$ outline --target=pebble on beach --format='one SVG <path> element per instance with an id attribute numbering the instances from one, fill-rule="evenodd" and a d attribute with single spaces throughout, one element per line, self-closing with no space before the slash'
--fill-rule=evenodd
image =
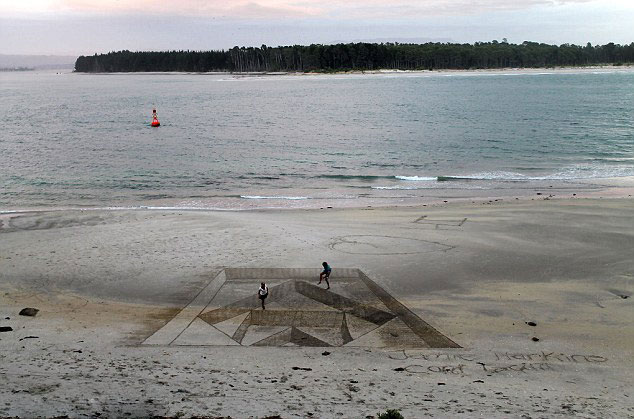
<path id="1" fill-rule="evenodd" d="M 19 315 L 25 316 L 29 316 L 31 317 L 36 316 L 40 309 L 28 307 L 23 309 L 19 312 Z"/>

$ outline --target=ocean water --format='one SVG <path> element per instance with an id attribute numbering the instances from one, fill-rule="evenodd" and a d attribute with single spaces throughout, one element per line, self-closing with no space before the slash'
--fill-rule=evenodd
<path id="1" fill-rule="evenodd" d="M 121 74 L 99 75 L 47 72 L 0 73 L 0 211 L 47 208 L 238 208 L 316 206 L 336 203 L 355 206 L 404 202 L 457 190 L 485 196 L 506 189 L 512 190 L 576 184 L 598 178 L 634 176 L 634 71 L 597 71 L 560 72 L 404 73 L 337 75 L 242 76 L 223 74 Z M 157 106 L 161 128 L 149 127 L 152 106 Z"/>

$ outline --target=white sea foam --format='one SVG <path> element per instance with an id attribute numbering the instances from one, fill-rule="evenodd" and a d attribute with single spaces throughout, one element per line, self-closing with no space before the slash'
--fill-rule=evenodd
<path id="1" fill-rule="evenodd" d="M 421 188 L 415 187 L 399 186 L 372 186 L 371 189 L 382 190 L 416 190 Z"/>
<path id="2" fill-rule="evenodd" d="M 407 181 L 436 181 L 438 177 L 431 177 L 411 176 L 395 176 L 396 179 Z"/>
<path id="3" fill-rule="evenodd" d="M 494 171 L 490 172 L 484 172 L 473 174 L 463 175 L 459 175 L 439 176 L 440 180 L 538 180 L 538 177 L 530 177 L 518 173 L 499 171 Z"/>
<path id="4" fill-rule="evenodd" d="M 309 197 L 299 196 L 258 196 L 244 195 L 239 196 L 244 199 L 271 199 L 292 200 L 305 200 L 309 199 Z"/>
<path id="5" fill-rule="evenodd" d="M 541 176 L 526 176 L 515 173 L 509 174 L 521 180 L 577 180 L 603 178 L 625 177 L 634 176 L 634 167 L 629 165 L 619 166 L 613 166 L 609 167 L 597 165 L 582 165 L 578 166 L 570 167 L 555 173 Z"/>
<path id="6" fill-rule="evenodd" d="M 634 166 L 629 165 L 615 166 L 608 167 L 599 165 L 582 165 L 578 166 L 570 167 L 554 173 L 535 176 L 531 176 L 519 173 L 506 171 L 491 171 L 466 174 L 445 175 L 436 177 L 420 176 L 395 176 L 396 179 L 409 182 L 414 181 L 419 182 L 440 181 L 438 182 L 454 181 L 485 180 L 496 181 L 537 181 L 560 180 L 582 180 L 602 178 L 606 178 L 627 177 L 634 176 Z M 623 161 L 628 161 L 628 158 L 624 158 Z M 375 187 L 376 190 L 384 187 Z"/>
<path id="7" fill-rule="evenodd" d="M 7 214 L 34 213 L 68 211 L 84 211 L 88 212 L 99 211 L 235 211 L 240 210 L 243 208 L 208 206 L 150 206 L 141 205 L 137 206 L 114 206 L 92 207 L 61 207 L 41 209 L 32 209 L 6 210 L 0 210 L 0 215 Z"/>
<path id="8" fill-rule="evenodd" d="M 180 210 L 184 211 L 207 210 L 222 210 L 222 208 L 211 207 L 195 206 L 140 206 L 135 209 L 159 210 L 165 210 L 176 211 Z"/>
<path id="9" fill-rule="evenodd" d="M 420 186 L 398 186 L 400 185 L 392 186 L 371 186 L 371 189 L 376 190 L 383 190 L 406 191 L 426 190 L 435 189 L 467 189 L 471 190 L 484 189 L 490 189 L 485 186 L 477 185 L 468 185 L 464 183 L 456 183 L 452 184 L 443 182 L 436 182 L 432 183 L 428 183 Z"/>

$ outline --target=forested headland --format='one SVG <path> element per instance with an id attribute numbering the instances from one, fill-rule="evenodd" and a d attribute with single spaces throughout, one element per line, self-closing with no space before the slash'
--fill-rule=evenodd
<path id="1" fill-rule="evenodd" d="M 75 72 L 210 72 L 216 71 L 229 72 L 321 72 L 366 71 L 382 69 L 405 70 L 528 68 L 567 66 L 585 66 L 609 64 L 616 65 L 634 63 L 634 42 L 628 45 L 613 44 L 580 46 L 571 44 L 553 45 L 526 41 L 520 44 L 494 41 L 469 44 L 445 43 L 408 44 L 396 43 L 356 43 L 327 45 L 315 44 L 307 46 L 298 45 L 273 47 L 235 47 L 228 50 L 199 51 L 132 52 L 127 50 L 79 57 L 75 65 Z"/>

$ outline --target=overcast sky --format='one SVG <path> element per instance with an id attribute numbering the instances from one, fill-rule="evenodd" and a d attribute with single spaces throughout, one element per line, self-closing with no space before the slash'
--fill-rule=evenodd
<path id="1" fill-rule="evenodd" d="M 634 0 L 288 0 L 0 0 L 0 54 L 47 54 L 70 55 L 90 54 L 124 49 L 139 50 L 192 49 L 198 50 L 223 49 L 238 45 L 254 46 L 344 42 L 363 40 L 381 41 L 422 42 L 429 40 L 469 42 L 507 38 L 509 42 L 518 43 L 528 40 L 555 44 L 570 43 L 634 43 Z"/>

